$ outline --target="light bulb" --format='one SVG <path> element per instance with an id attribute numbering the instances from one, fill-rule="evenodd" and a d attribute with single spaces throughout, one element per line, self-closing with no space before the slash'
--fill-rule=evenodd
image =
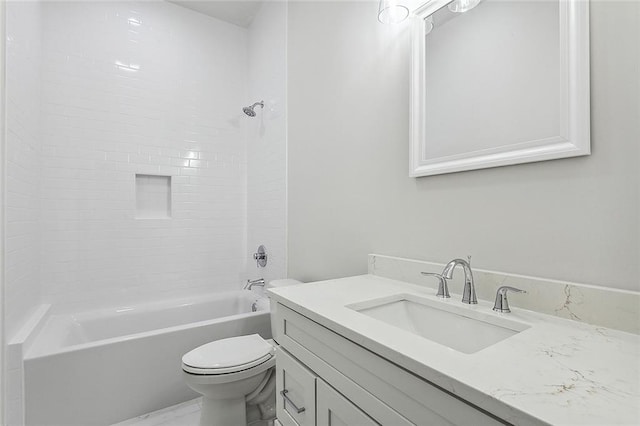
<path id="1" fill-rule="evenodd" d="M 448 7 L 451 12 L 458 13 L 463 13 L 468 11 L 476 7 L 482 0 L 456 0 L 450 3 Z"/>
<path id="2" fill-rule="evenodd" d="M 409 15 L 409 9 L 405 6 L 401 4 L 396 0 L 380 0 L 378 18 L 379 22 L 386 24 L 394 24 L 399 23 L 405 20 Z"/>

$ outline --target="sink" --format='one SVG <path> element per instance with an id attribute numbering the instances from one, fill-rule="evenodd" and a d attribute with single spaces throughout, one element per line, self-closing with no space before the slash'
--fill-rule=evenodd
<path id="1" fill-rule="evenodd" d="M 527 329 L 529 325 L 501 317 L 497 314 L 480 312 L 475 309 L 452 305 L 454 301 L 437 301 L 410 294 L 398 294 L 393 296 L 345 305 L 350 309 L 408 332 L 466 354 L 471 354 L 493 345 Z"/>

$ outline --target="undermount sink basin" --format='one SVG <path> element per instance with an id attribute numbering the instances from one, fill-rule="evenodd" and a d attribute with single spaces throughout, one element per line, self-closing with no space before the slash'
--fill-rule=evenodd
<path id="1" fill-rule="evenodd" d="M 488 313 L 479 312 L 474 310 L 455 306 L 453 300 L 443 301 L 436 301 L 409 294 L 399 294 L 388 297 L 351 304 L 346 307 L 383 322 L 463 353 L 472 354 L 499 342 L 527 329 L 529 325 Z"/>

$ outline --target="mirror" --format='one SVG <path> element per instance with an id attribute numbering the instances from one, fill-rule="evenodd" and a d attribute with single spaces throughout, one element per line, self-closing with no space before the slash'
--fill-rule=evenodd
<path id="1" fill-rule="evenodd" d="M 450 0 L 432 0 L 414 11 L 412 27 L 411 142 L 410 176 L 425 176 L 590 154 L 589 25 L 588 2 L 584 0 L 485 0 L 466 13 L 452 13 L 448 7 Z"/>

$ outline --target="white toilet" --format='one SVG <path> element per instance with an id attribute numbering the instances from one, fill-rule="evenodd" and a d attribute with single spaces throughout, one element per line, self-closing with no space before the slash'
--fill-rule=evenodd
<path id="1" fill-rule="evenodd" d="M 203 395 L 202 412 L 200 422 L 200 426 L 243 426 L 247 424 L 247 408 L 259 406 L 259 412 L 270 411 L 275 414 L 275 343 L 272 339 L 266 340 L 257 334 L 222 339 L 197 347 L 182 357 L 182 367 L 187 385 L 195 391 Z M 287 279 L 271 281 L 267 286 L 273 287 L 296 284 L 301 282 Z"/>

